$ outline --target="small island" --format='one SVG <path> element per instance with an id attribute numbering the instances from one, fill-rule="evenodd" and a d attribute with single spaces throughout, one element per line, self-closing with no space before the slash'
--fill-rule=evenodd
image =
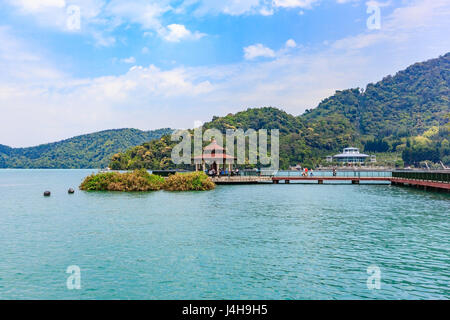
<path id="1" fill-rule="evenodd" d="M 175 191 L 206 191 L 215 189 L 215 185 L 211 178 L 203 172 L 177 173 L 166 178 L 156 175 L 148 173 L 145 169 L 141 169 L 130 172 L 119 173 L 121 172 L 110 172 L 93 174 L 85 178 L 79 188 L 85 191 L 110 191 L 133 192 L 158 191 L 158 190 Z"/>

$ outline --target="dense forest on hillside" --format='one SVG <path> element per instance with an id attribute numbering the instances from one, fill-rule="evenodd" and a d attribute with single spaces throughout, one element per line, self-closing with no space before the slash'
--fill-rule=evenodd
<path id="1" fill-rule="evenodd" d="M 413 65 L 393 76 L 388 76 L 374 84 L 370 84 L 364 89 L 358 88 L 340 91 L 320 103 L 317 108 L 307 111 L 302 115 L 296 117 L 276 108 L 255 108 L 222 117 L 213 117 L 212 121 L 204 124 L 204 129 L 217 128 L 223 132 L 227 129 L 280 129 L 280 168 L 286 168 L 297 163 L 312 167 L 324 162 L 324 157 L 339 151 L 348 146 L 354 146 L 371 153 L 384 153 L 391 152 L 401 155 L 403 160 L 399 165 L 420 165 L 422 161 L 441 162 L 450 165 L 450 157 L 448 145 L 449 138 L 450 98 L 450 52 L 441 57 Z M 110 164 L 113 169 L 132 169 L 144 167 L 150 169 L 166 169 L 176 167 L 170 160 L 171 151 L 176 142 L 170 141 L 170 136 L 166 136 L 158 141 L 149 142 L 114 155 Z"/>
<path id="2" fill-rule="evenodd" d="M 118 129 L 114 130 L 108 130 L 90 134 L 75 137 L 58 142 L 40 145 L 35 147 L 23 148 L 11 148 L 0 144 L 0 168 L 101 168 L 107 166 L 113 154 L 126 150 L 131 147 L 154 139 L 158 139 L 162 136 L 171 132 L 171 129 L 162 129 L 151 131 L 143 131 L 135 129 Z"/>
<path id="3" fill-rule="evenodd" d="M 301 163 L 310 167 L 315 166 L 321 162 L 325 156 L 345 145 L 355 145 L 357 141 L 356 134 L 349 127 L 349 122 L 344 119 L 328 119 L 309 124 L 300 117 L 296 117 L 276 108 L 265 107 L 263 108 L 255 108 L 222 117 L 216 117 L 210 122 L 204 124 L 203 129 L 217 129 L 224 133 L 226 129 L 241 129 L 245 131 L 249 129 L 267 129 L 269 134 L 268 141 L 268 148 L 270 152 L 270 129 L 276 129 L 280 130 L 280 168 L 287 168 L 293 164 Z M 136 169 L 140 168 L 157 169 L 189 168 L 189 166 L 176 166 L 171 161 L 171 151 L 177 142 L 172 141 L 169 134 L 160 139 L 145 143 L 113 156 L 110 165 L 111 169 Z M 251 168 L 255 165 L 243 165 L 242 167 Z M 203 146 L 207 145 L 210 141 L 204 141 Z M 226 147 L 226 140 L 223 135 L 223 140 Z"/>
<path id="4" fill-rule="evenodd" d="M 337 91 L 336 94 L 320 103 L 318 107 L 305 113 L 304 118 L 313 121 L 324 117 L 341 115 L 348 119 L 359 133 L 367 139 L 387 139 L 391 142 L 403 137 L 409 137 L 418 135 L 424 132 L 432 126 L 441 126 L 448 122 L 446 116 L 449 112 L 450 96 L 450 52 L 442 57 L 413 65 L 393 76 L 388 76 L 378 83 L 367 85 L 365 90 L 359 88 L 341 91 Z"/>
<path id="5" fill-rule="evenodd" d="M 450 123 L 447 122 L 445 125 L 440 127 L 434 126 L 422 134 L 411 138 L 407 138 L 405 147 L 402 152 L 402 157 L 405 163 L 417 166 L 422 166 L 424 162 L 439 163 L 441 162 L 447 166 L 450 165 Z M 446 117 L 450 119 L 450 116 Z"/>
<path id="6" fill-rule="evenodd" d="M 269 128 L 271 129 L 280 129 L 280 136 L 284 137 L 291 133 L 296 134 L 301 134 L 303 126 L 300 119 L 275 108 L 266 107 L 266 108 L 251 109 L 224 117 L 216 117 L 210 122 L 204 124 L 203 129 L 217 129 L 223 132 L 228 129 L 241 129 L 245 130 L 252 129 L 256 130 Z M 190 168 L 190 166 L 175 166 L 171 160 L 171 156 L 172 148 L 178 143 L 175 141 L 171 141 L 171 136 L 167 135 L 159 139 L 132 148 L 123 153 L 119 153 L 114 155 L 110 164 L 111 169 L 136 169 L 140 168 L 157 169 Z M 223 138 L 224 144 L 226 141 L 225 136 Z M 210 142 L 205 140 L 204 145 Z M 270 151 L 270 139 L 268 139 L 269 146 Z"/>

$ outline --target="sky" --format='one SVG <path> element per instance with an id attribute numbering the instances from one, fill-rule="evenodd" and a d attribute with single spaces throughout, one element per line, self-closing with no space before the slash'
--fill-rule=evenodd
<path id="1" fill-rule="evenodd" d="M 450 51 L 450 0 L 360 1 L 356 0 L 54 0 L 0 0 L 0 144 L 23 147 L 56 141 L 77 135 L 115 128 L 135 128 L 146 130 L 166 127 L 191 129 L 196 121 L 208 122 L 214 115 L 221 116 L 254 107 L 274 106 L 297 116 L 314 107 L 337 90 L 367 86 L 416 62 L 438 57 Z"/>

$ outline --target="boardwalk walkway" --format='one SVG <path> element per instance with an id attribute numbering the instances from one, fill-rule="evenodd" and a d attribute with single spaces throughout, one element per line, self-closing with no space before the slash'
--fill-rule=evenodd
<path id="1" fill-rule="evenodd" d="M 253 175 L 227 176 L 213 177 L 213 181 L 217 184 L 249 184 L 270 183 L 277 184 L 281 183 L 288 184 L 292 182 L 303 182 L 307 183 L 316 182 L 319 184 L 324 184 L 324 182 L 351 182 L 351 184 L 358 184 L 366 182 L 372 183 L 379 182 L 395 185 L 404 186 L 412 186 L 426 190 L 437 190 L 450 192 L 450 172 L 446 171 L 427 172 L 409 171 L 395 171 L 382 173 L 374 172 L 372 176 L 366 172 L 362 173 L 356 172 L 346 173 L 342 176 L 328 176 L 324 175 L 310 176 L 302 176 L 294 173 L 282 172 L 271 175 Z"/>
<path id="2" fill-rule="evenodd" d="M 218 177 L 213 177 L 212 180 L 217 184 L 248 184 L 267 183 L 272 183 L 272 177 L 270 176 L 220 176 Z"/>

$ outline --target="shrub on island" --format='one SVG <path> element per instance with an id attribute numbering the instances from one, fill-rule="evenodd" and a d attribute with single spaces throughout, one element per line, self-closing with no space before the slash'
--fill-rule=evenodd
<path id="1" fill-rule="evenodd" d="M 169 176 L 165 181 L 163 188 L 168 191 L 206 191 L 211 190 L 215 188 L 215 184 L 210 177 L 209 177 L 203 172 L 193 172 L 189 173 L 178 173 L 174 175 Z"/>
<path id="2" fill-rule="evenodd" d="M 125 191 L 129 192 L 136 191 L 156 191 L 162 189 L 164 182 L 164 178 L 150 174 L 144 169 L 129 172 L 122 173 L 116 172 L 112 172 L 93 174 L 85 178 L 80 187 L 81 190 L 90 191 Z"/>
<path id="3" fill-rule="evenodd" d="M 157 175 L 149 174 L 145 169 L 141 169 L 130 172 L 121 173 L 117 172 L 113 172 L 93 174 L 85 178 L 80 187 L 81 190 L 88 191 L 121 191 L 125 192 L 142 191 L 155 191 L 163 189 L 169 191 L 205 191 L 215 189 L 215 184 L 204 172 L 179 173 L 172 175 L 165 179 Z"/>

